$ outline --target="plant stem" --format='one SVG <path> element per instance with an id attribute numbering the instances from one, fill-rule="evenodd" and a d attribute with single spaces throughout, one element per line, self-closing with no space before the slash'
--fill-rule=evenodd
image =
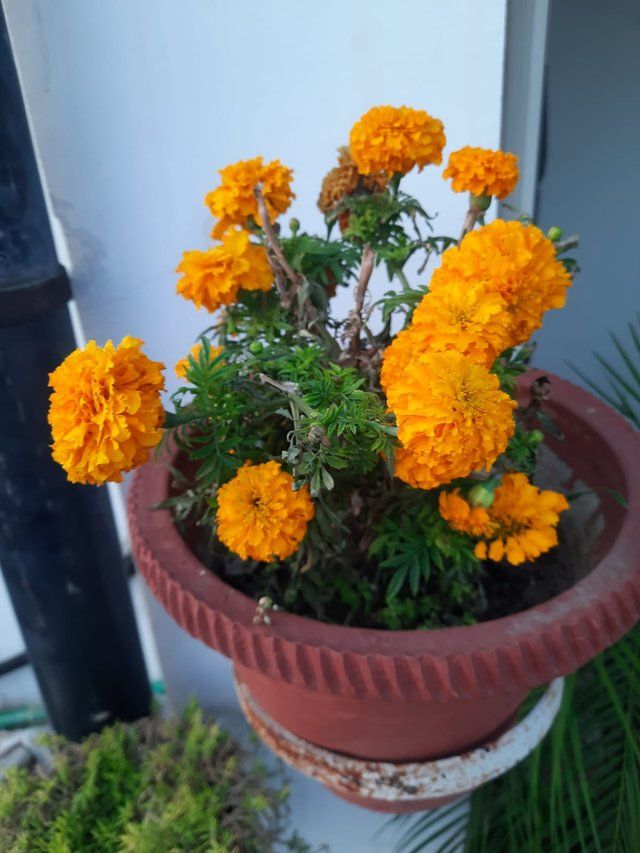
<path id="1" fill-rule="evenodd" d="M 300 397 L 300 390 L 297 384 L 292 382 L 280 382 L 263 373 L 258 373 L 257 377 L 262 384 L 268 385 L 280 391 L 285 394 L 294 402 L 298 410 L 311 417 L 315 414 L 314 410 L 306 404 L 304 400 Z"/>
<path id="2" fill-rule="evenodd" d="M 556 254 L 560 254 L 571 249 L 578 247 L 580 240 L 579 235 L 576 234 L 555 243 Z"/>
<path id="3" fill-rule="evenodd" d="M 411 291 L 411 286 L 402 269 L 398 268 L 395 272 L 401 283 L 404 291 Z"/>
<path id="4" fill-rule="evenodd" d="M 359 277 L 355 297 L 355 306 L 351 313 L 347 322 L 346 351 L 357 352 L 360 346 L 359 338 L 363 322 L 362 312 L 366 291 L 374 268 L 375 260 L 375 252 L 369 243 L 366 243 L 363 250 Z"/>
<path id="5" fill-rule="evenodd" d="M 300 276 L 292 269 L 287 260 L 270 218 L 263 195 L 259 187 L 255 187 L 254 192 L 260 217 L 268 248 L 275 257 L 280 270 L 273 268 L 281 303 L 285 309 L 289 309 L 300 286 Z M 279 273 L 281 269 L 291 284 L 291 289 L 288 290 Z"/>
<path id="6" fill-rule="evenodd" d="M 466 213 L 458 243 L 460 243 L 466 234 L 474 228 L 477 221 L 482 216 L 484 211 L 473 207 L 470 207 Z"/>

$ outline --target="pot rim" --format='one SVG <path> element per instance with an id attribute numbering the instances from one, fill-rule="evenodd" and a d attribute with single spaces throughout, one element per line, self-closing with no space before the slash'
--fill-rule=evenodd
<path id="1" fill-rule="evenodd" d="M 270 625 L 253 624 L 257 603 L 205 568 L 178 533 L 169 511 L 150 508 L 167 497 L 171 477 L 164 460 L 152 460 L 135 473 L 127 502 L 133 551 L 137 564 L 152 591 L 177 622 L 191 634 L 239 663 L 285 682 L 331 693 L 360 697 L 449 700 L 525 690 L 570 673 L 620 638 L 640 617 L 639 539 L 634 518 L 640 511 L 640 434 L 620 415 L 584 389 L 548 373 L 552 380 L 551 408 L 576 417 L 608 444 L 625 480 L 628 507 L 613 545 L 591 572 L 566 591 L 537 606 L 501 618 L 467 626 L 396 631 L 335 625 L 281 611 L 270 611 Z M 527 380 L 544 373 L 530 371 Z"/>

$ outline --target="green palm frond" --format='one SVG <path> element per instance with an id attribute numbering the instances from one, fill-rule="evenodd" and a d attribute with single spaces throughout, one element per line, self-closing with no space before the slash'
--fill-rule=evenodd
<path id="1" fill-rule="evenodd" d="M 461 801 L 434 812 L 395 820 L 393 826 L 400 834 L 396 849 L 397 853 L 452 853 L 463 850 L 467 853 L 629 853 L 640 849 L 640 630 L 636 629 L 568 680 L 561 709 L 548 738 L 530 756 L 508 774 L 476 791 L 469 802 Z"/>
<path id="2" fill-rule="evenodd" d="M 603 369 L 606 387 L 595 381 L 576 366 L 570 363 L 571 369 L 596 393 L 630 420 L 636 427 L 640 428 L 640 312 L 633 321 L 628 323 L 629 341 L 623 343 L 617 335 L 609 333 L 622 364 L 618 367 L 596 352 L 595 357 Z"/>

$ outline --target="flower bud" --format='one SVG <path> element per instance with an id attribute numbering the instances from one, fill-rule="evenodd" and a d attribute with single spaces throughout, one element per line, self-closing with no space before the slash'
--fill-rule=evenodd
<path id="1" fill-rule="evenodd" d="M 493 478 L 482 483 L 479 483 L 470 490 L 467 497 L 471 506 L 476 507 L 489 508 L 493 503 L 495 490 L 499 482 L 499 478 Z"/>
<path id="2" fill-rule="evenodd" d="M 548 229 L 547 234 L 548 239 L 553 242 L 557 242 L 562 238 L 563 234 L 563 229 L 557 226 L 553 226 Z"/>
<path id="3" fill-rule="evenodd" d="M 250 353 L 256 355 L 262 352 L 263 346 L 261 342 L 257 341 L 254 341 L 249 344 L 249 349 Z"/>
<path id="4" fill-rule="evenodd" d="M 291 218 L 289 222 L 289 227 L 292 234 L 295 235 L 299 231 L 300 225 L 300 221 L 296 218 Z"/>
<path id="5" fill-rule="evenodd" d="M 529 432 L 529 438 L 532 444 L 540 444 L 544 439 L 544 435 L 541 430 L 536 429 Z"/>
<path id="6" fill-rule="evenodd" d="M 491 196 L 487 195 L 482 195 L 478 196 L 471 193 L 469 195 L 469 205 L 471 210 L 484 212 L 488 209 L 491 203 Z"/>

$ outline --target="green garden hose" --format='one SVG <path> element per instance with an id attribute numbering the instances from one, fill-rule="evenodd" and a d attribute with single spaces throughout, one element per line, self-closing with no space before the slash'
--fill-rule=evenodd
<path id="1" fill-rule="evenodd" d="M 40 705 L 28 705 L 5 709 L 0 709 L 0 731 L 17 729 L 46 724 L 48 718 L 44 706 Z M 159 695 L 166 695 L 166 688 L 163 681 L 153 681 L 151 686 L 154 694 Z"/>

